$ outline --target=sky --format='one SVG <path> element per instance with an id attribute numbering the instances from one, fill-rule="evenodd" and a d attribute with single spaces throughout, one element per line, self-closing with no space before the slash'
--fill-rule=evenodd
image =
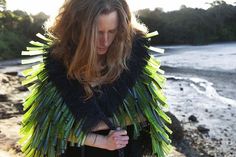
<path id="1" fill-rule="evenodd" d="M 163 8 L 164 11 L 168 11 L 177 10 L 179 9 L 181 5 L 186 5 L 187 7 L 198 8 L 202 8 L 207 9 L 210 5 L 205 3 L 207 2 L 210 3 L 214 1 L 215 0 L 127 0 L 129 4 L 132 11 L 134 11 L 140 9 L 148 8 L 153 9 L 159 7 L 159 8 Z M 37 0 L 39 1 L 31 0 L 6 0 L 7 2 L 7 9 L 11 10 L 15 10 L 20 9 L 32 14 L 37 14 L 37 13 L 42 11 L 49 15 L 55 15 L 60 7 L 64 0 Z M 236 5 L 234 2 L 236 2 L 236 0 L 225 0 L 228 4 L 232 4 Z"/>

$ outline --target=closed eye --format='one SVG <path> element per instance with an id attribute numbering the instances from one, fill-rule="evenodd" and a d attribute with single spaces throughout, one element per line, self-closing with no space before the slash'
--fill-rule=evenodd
<path id="1" fill-rule="evenodd" d="M 117 29 L 112 29 L 114 30 L 110 30 L 109 33 L 116 33 Z"/>

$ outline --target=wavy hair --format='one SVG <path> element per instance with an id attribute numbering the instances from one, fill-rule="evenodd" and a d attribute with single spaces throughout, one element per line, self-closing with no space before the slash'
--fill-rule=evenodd
<path id="1" fill-rule="evenodd" d="M 59 11 L 52 26 L 48 30 L 49 34 L 55 38 L 55 47 L 53 50 L 52 55 L 57 59 L 63 62 L 67 68 L 67 76 L 72 79 L 76 79 L 83 85 L 85 92 L 85 99 L 90 98 L 93 94 L 92 89 L 92 85 L 99 86 L 103 84 L 111 83 L 116 80 L 124 69 L 128 69 L 126 62 L 129 59 L 131 52 L 133 36 L 138 32 L 143 32 L 137 30 L 132 22 L 132 15 L 126 0 L 66 0 Z M 110 12 L 116 11 L 118 16 L 118 31 L 104 58 L 100 59 L 96 51 L 97 27 L 97 23 L 99 15 L 112 13 Z M 100 63 L 103 69 L 97 68 Z"/>

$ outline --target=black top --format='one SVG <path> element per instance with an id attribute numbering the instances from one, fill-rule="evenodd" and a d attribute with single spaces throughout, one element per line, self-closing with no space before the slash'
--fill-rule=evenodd
<path id="1" fill-rule="evenodd" d="M 145 127 L 145 132 L 144 129 L 141 133 L 141 136 L 137 137 L 139 138 L 135 140 L 132 138 L 131 138 L 133 135 L 133 125 L 129 126 L 126 128 L 129 138 L 130 136 L 129 141 L 127 145 L 124 149 L 124 157 L 142 157 L 145 150 L 144 149 L 144 145 L 146 148 L 146 144 L 151 140 L 146 131 L 150 130 L 149 129 L 148 127 Z M 69 146 L 70 144 L 68 141 L 68 146 L 65 153 L 61 155 L 63 156 L 60 157 L 118 157 L 119 155 L 118 150 L 111 151 L 94 147 L 87 146 L 79 147 L 73 146 L 75 147 Z M 96 131 L 93 133 L 104 135 L 108 135 L 108 134 L 110 130 L 102 130 L 100 131 Z M 82 154 L 83 152 L 84 156 Z"/>
<path id="2" fill-rule="evenodd" d="M 123 70 L 118 79 L 112 83 L 108 84 L 101 85 L 99 92 L 93 91 L 95 92 L 93 97 L 85 101 L 83 99 L 85 91 L 84 92 L 83 86 L 80 82 L 74 79 L 67 79 L 67 71 L 65 65 L 59 61 L 54 59 L 50 54 L 47 58 L 46 64 L 46 68 L 48 71 L 48 78 L 57 88 L 66 104 L 74 116 L 76 120 L 80 121 L 81 119 L 85 121 L 82 127 L 82 131 L 89 132 L 94 128 L 99 121 L 104 121 L 111 129 L 115 128 L 109 122 L 107 118 L 112 116 L 116 112 L 118 108 L 122 103 L 128 92 L 135 84 L 147 62 L 146 60 L 150 57 L 145 46 L 149 44 L 148 40 L 145 38 L 137 35 L 134 39 L 132 46 L 132 50 L 130 58 L 127 62 L 128 70 Z"/>

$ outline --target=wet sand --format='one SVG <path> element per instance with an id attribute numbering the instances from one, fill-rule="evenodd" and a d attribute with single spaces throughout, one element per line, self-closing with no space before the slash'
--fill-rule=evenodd
<path id="1" fill-rule="evenodd" d="M 184 128 L 184 137 L 183 141 L 177 144 L 178 150 L 183 152 L 187 156 L 225 157 L 235 157 L 236 155 L 236 103 L 236 73 L 219 71 L 198 70 L 185 68 L 161 67 L 166 71 L 166 75 L 168 79 L 165 91 L 170 105 L 170 110 L 181 122 Z"/>
<path id="2" fill-rule="evenodd" d="M 22 111 L 22 105 L 23 99 L 26 95 L 27 92 L 25 90 L 20 84 L 20 78 L 17 76 L 8 75 L 0 73 L 0 126 L 0 157 L 16 157 L 21 156 L 21 155 L 19 147 L 16 143 L 18 141 L 19 137 L 18 133 L 20 126 L 21 117 L 23 112 Z"/>
<path id="3" fill-rule="evenodd" d="M 169 157 L 198 157 L 202 156 L 207 157 L 231 157 L 236 156 L 236 133 L 236 112 L 235 95 L 236 83 L 234 79 L 236 75 L 233 73 L 225 73 L 213 71 L 196 70 L 183 68 L 162 67 L 166 72 L 166 77 L 168 78 L 165 90 L 170 107 L 170 111 L 180 120 L 184 130 L 184 136 L 183 140 L 174 143 L 175 147 L 173 152 Z M 22 155 L 16 142 L 19 138 L 18 133 L 20 126 L 20 122 L 22 114 L 22 106 L 23 98 L 29 93 L 20 84 L 20 78 L 17 76 L 8 75 L 0 73 L 0 83 L 1 87 L 0 94 L 0 157 L 17 157 Z M 196 123 L 193 119 L 189 121 L 189 116 L 194 116 Z"/>

